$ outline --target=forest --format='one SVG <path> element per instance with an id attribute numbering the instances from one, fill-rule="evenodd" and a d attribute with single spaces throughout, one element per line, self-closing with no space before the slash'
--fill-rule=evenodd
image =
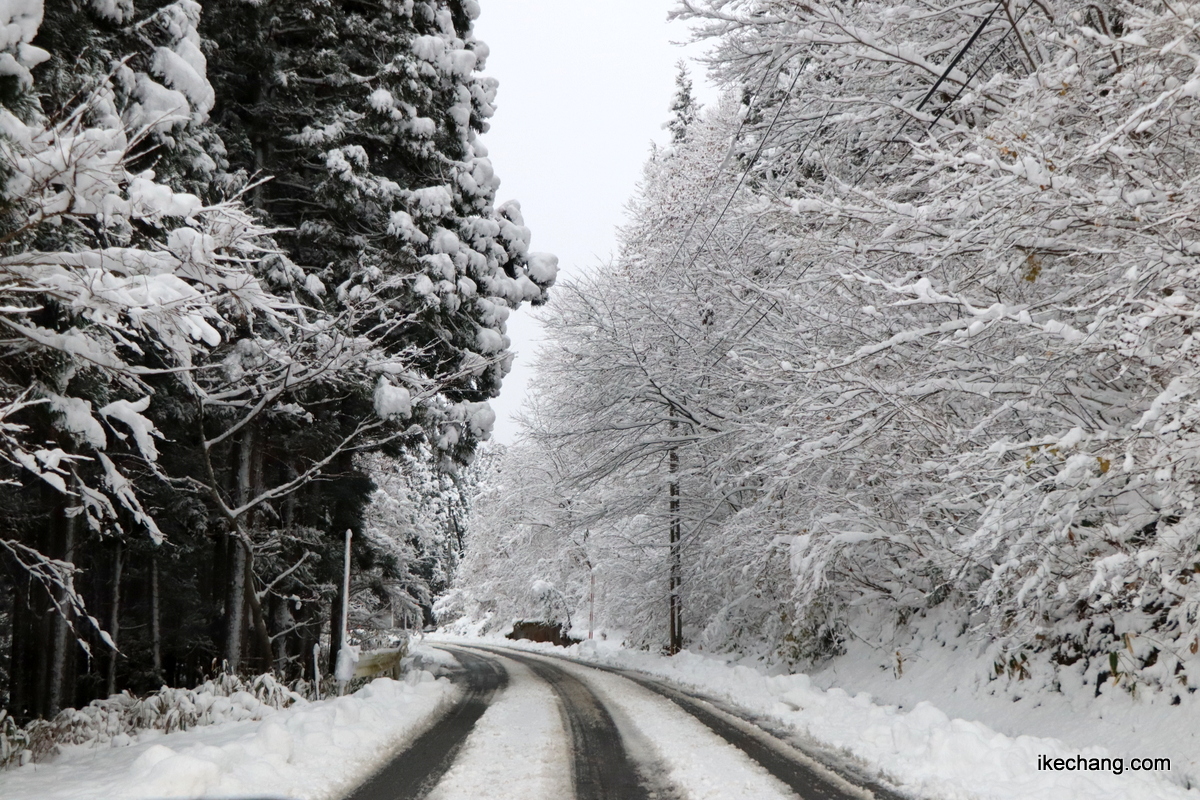
<path id="1" fill-rule="evenodd" d="M 1200 513 L 1197 509 L 1200 257 L 1200 5 L 1168 2 L 792 2 L 785 0 L 681 0 L 676 11 L 710 47 L 706 68 L 723 91 L 721 101 L 698 108 L 687 72 L 680 73 L 667 146 L 652 151 L 613 259 L 556 288 L 522 439 L 490 465 L 468 522 L 465 558 L 438 615 L 477 630 L 500 629 L 514 618 L 552 618 L 584 637 L 604 635 L 667 654 L 688 648 L 805 670 L 837 656 L 853 641 L 889 657 L 898 677 L 915 630 L 938 625 L 939 642 L 990 654 L 989 680 L 1071 681 L 1102 691 L 1150 693 L 1177 704 L 1200 683 Z"/>
<path id="2" fill-rule="evenodd" d="M 705 651 L 791 669 L 821 665 L 858 641 L 902 661 L 918 631 L 985 648 L 994 680 L 1066 682 L 1178 701 L 1200 685 L 1200 410 L 1200 5 L 1161 2 L 680 0 L 674 12 L 709 48 L 703 66 L 721 97 L 701 108 L 681 67 L 664 145 L 652 147 L 613 258 L 556 283 L 557 258 L 533 251 L 519 203 L 505 202 L 482 140 L 497 103 L 485 45 L 473 36 L 477 0 L 0 0 L 0 698 L 7 723 L 24 724 L 106 696 L 265 674 L 293 687 L 333 670 L 346 608 L 359 641 L 433 623 L 502 632 L 516 620 L 538 620 L 656 652 Z M 505 321 L 523 305 L 539 306 L 547 333 L 517 442 L 488 445 L 496 398 L 513 359 Z M 352 532 L 352 588 L 341 592 L 345 532 Z"/>
<path id="3" fill-rule="evenodd" d="M 519 204 L 495 201 L 499 183 L 480 137 L 493 113 L 497 82 L 481 74 L 489 51 L 471 32 L 481 8 L 474 0 L 244 2 L 234 0 L 1 0 L 0 10 L 0 602 L 0 724 L 20 723 L 118 693 L 193 686 L 214 676 L 267 673 L 292 682 L 332 671 L 346 603 L 354 626 L 365 631 L 422 627 L 458 560 L 476 474 L 475 455 L 496 419 L 489 405 L 512 361 L 504 320 L 523 303 L 542 304 L 556 276 L 556 258 L 531 251 Z M 342 594 L 343 540 L 353 532 L 351 592 Z"/>

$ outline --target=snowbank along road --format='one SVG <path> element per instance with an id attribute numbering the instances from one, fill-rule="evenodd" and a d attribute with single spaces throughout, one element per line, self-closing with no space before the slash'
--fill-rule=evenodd
<path id="1" fill-rule="evenodd" d="M 731 709 L 637 673 L 498 648 L 439 644 L 437 648 L 453 655 L 458 665 L 451 676 L 464 687 L 462 697 L 449 712 L 352 794 L 348 800 L 459 800 L 483 798 L 622 800 L 904 800 L 900 794 L 858 773 L 834 754 L 817 754 Z"/>

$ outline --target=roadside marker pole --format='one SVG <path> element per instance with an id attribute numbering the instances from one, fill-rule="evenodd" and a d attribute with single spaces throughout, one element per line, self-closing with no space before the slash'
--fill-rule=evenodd
<path id="1" fill-rule="evenodd" d="M 319 660 L 320 662 L 320 643 L 314 643 L 313 648 L 313 660 L 315 695 L 315 700 L 322 700 L 321 691 L 321 678 Z"/>
<path id="2" fill-rule="evenodd" d="M 341 641 L 339 651 L 339 662 L 343 653 L 348 646 L 348 616 L 350 577 L 350 565 L 352 530 L 348 528 L 345 533 L 344 566 L 341 618 Z M 343 694 L 345 689 L 346 682 L 339 680 L 338 692 L 339 696 Z"/>

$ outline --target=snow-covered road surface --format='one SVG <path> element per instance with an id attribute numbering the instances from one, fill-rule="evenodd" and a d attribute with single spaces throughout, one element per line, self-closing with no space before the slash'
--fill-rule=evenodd
<path id="1" fill-rule="evenodd" d="M 561 719 L 556 696 L 553 690 L 527 667 L 515 661 L 504 659 L 503 663 L 509 674 L 508 688 L 492 704 L 476 725 L 457 760 L 428 796 L 428 800 L 445 800 L 493 796 L 499 786 L 509 796 L 532 800 L 554 800 L 571 797 L 571 777 L 567 768 L 570 756 L 568 744 L 562 733 Z"/>
<path id="2" fill-rule="evenodd" d="M 506 674 L 509 680 L 486 711 L 474 715 L 469 733 L 460 724 L 454 739 L 440 732 L 440 722 L 352 795 L 350 800 L 557 800 L 570 797 L 582 800 L 890 800 L 897 796 L 882 787 L 862 788 L 808 758 L 785 743 L 718 708 L 652 680 L 505 648 L 452 645 L 437 645 L 457 657 L 463 668 L 457 679 L 468 686 L 467 702 L 479 704 L 478 685 L 495 683 L 482 675 Z M 460 719 L 460 706 L 447 716 Z M 451 754 L 439 760 L 434 753 Z"/>
<path id="3" fill-rule="evenodd" d="M 495 660 L 460 651 L 457 659 L 465 669 L 459 673 L 462 693 L 457 702 L 434 724 L 414 741 L 396 758 L 389 761 L 351 794 L 349 800 L 390 800 L 402 797 L 424 797 L 429 791 L 455 763 L 460 749 L 474 730 L 479 719 L 487 713 L 497 691 L 508 685 L 508 674 L 503 665 Z"/>

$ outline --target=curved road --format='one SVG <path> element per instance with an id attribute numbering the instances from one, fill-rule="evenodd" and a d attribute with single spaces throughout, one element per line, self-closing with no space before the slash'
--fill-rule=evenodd
<path id="1" fill-rule="evenodd" d="M 500 661 L 455 648 L 453 653 L 465 670 L 453 677 L 464 685 L 463 695 L 453 707 L 408 747 L 350 795 L 347 800 L 406 800 L 424 797 L 452 765 L 461 747 L 479 719 L 487 709 L 496 693 L 507 685 L 508 675 Z"/>
<path id="2" fill-rule="evenodd" d="M 455 762 L 480 717 L 509 681 L 505 661 L 521 665 L 553 690 L 569 743 L 571 782 L 576 800 L 684 800 L 691 796 L 686 788 L 672 784 L 664 764 L 646 755 L 649 748 L 636 746 L 631 723 L 620 725 L 614 717 L 628 718 L 613 702 L 613 692 L 649 693 L 669 701 L 721 740 L 739 749 L 754 764 L 748 768 L 765 770 L 779 785 L 780 790 L 802 800 L 905 800 L 904 796 L 862 775 L 830 753 L 808 752 L 798 743 L 734 709 L 683 691 L 640 674 L 502 648 L 441 644 L 436 647 L 450 652 L 462 666 L 450 677 L 464 687 L 456 705 L 350 796 L 347 800 L 418 800 L 429 794 Z M 595 689 L 607 686 L 609 701 Z"/>

